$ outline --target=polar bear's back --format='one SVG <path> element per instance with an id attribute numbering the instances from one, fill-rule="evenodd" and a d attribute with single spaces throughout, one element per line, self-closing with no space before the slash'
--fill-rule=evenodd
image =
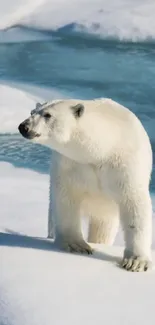
<path id="1" fill-rule="evenodd" d="M 131 110 L 116 102 L 108 98 L 99 98 L 101 99 L 90 100 L 86 100 L 82 101 L 85 108 L 85 114 L 84 112 L 83 123 L 81 119 L 81 121 L 86 127 L 86 129 L 94 125 L 95 125 L 98 130 L 103 134 L 105 129 L 107 134 L 110 132 L 115 134 L 116 138 L 119 133 L 119 137 L 123 137 L 123 142 L 129 138 L 134 141 L 134 143 L 138 142 L 138 145 L 143 142 L 150 142 L 147 134 L 141 122 L 137 117 Z"/>
<path id="2" fill-rule="evenodd" d="M 109 98 L 99 98 L 101 99 L 88 100 L 84 101 L 84 102 L 86 113 L 92 112 L 101 114 L 103 118 L 108 117 L 108 116 L 113 120 L 128 122 L 136 123 L 140 124 L 138 119 L 134 113 L 130 110 L 124 106 L 113 100 Z"/>
<path id="3" fill-rule="evenodd" d="M 106 98 L 99 99 L 82 101 L 85 108 L 85 112 L 83 118 L 80 123 L 86 135 L 91 138 L 91 141 L 100 144 L 100 151 L 104 151 L 106 147 L 113 148 L 112 151 L 118 152 L 122 152 L 123 158 L 127 157 L 128 160 L 129 157 L 133 160 L 136 159 L 138 165 L 143 168 L 145 164 L 147 172 L 150 173 L 152 168 L 152 151 L 149 138 L 141 122 L 135 114 L 131 110 L 116 102 L 110 99 Z"/>

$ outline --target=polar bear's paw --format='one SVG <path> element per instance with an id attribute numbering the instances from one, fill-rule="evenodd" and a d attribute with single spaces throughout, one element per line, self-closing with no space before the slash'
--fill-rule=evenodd
<path id="1" fill-rule="evenodd" d="M 148 260 L 144 258 L 140 257 L 138 257 L 132 256 L 128 258 L 126 257 L 124 258 L 122 262 L 122 267 L 128 271 L 135 272 L 143 272 L 151 269 L 152 268 L 152 264 L 151 261 Z"/>
<path id="2" fill-rule="evenodd" d="M 74 242 L 64 240 L 58 243 L 59 248 L 60 247 L 64 250 L 68 252 L 76 253 L 91 254 L 93 253 L 93 249 L 83 240 L 79 241 L 72 241 Z"/>

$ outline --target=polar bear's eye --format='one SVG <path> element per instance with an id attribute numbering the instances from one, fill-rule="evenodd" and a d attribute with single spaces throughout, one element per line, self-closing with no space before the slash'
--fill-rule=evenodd
<path id="1" fill-rule="evenodd" d="M 49 119 L 51 118 L 51 114 L 49 113 L 45 113 L 43 116 L 44 118 Z"/>

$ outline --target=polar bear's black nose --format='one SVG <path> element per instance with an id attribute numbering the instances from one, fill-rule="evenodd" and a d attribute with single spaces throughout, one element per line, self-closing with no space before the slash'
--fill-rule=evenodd
<path id="1" fill-rule="evenodd" d="M 29 124 L 26 120 L 25 122 L 22 122 L 19 126 L 18 128 L 20 132 L 23 136 L 26 136 L 29 131 Z"/>

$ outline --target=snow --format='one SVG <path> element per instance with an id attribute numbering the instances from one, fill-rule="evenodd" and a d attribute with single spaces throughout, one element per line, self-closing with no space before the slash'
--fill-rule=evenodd
<path id="1" fill-rule="evenodd" d="M 0 84 L 0 133 L 4 134 L 5 133 L 18 133 L 18 126 L 21 121 L 25 119 L 29 116 L 31 110 L 34 109 L 37 102 L 42 102 L 46 100 L 50 99 L 62 98 L 63 94 L 58 92 L 57 90 L 51 89 L 50 90 L 33 86 L 23 85 L 25 84 L 8 83 L 10 84 Z"/>
<path id="2" fill-rule="evenodd" d="M 52 324 L 56 325 L 65 324 L 71 325 L 86 324 L 136 324 L 154 324 L 154 311 L 155 277 L 154 273 L 140 274 L 129 273 L 119 268 L 117 264 L 122 254 L 122 249 L 109 249 L 102 247 L 98 248 L 93 258 L 79 256 L 57 252 L 52 244 L 37 239 L 33 241 L 16 235 L 12 236 L 3 235 L 1 240 L 5 246 L 2 249 L 2 275 L 0 280 L 1 298 L 1 324 L 15 325 L 45 325 Z"/>
<path id="3" fill-rule="evenodd" d="M 24 120 L 27 116 L 29 116 L 30 112 L 34 107 L 35 106 L 35 102 L 37 102 L 37 98 L 31 96 L 25 92 L 21 91 L 21 90 L 4 85 L 0 85 L 0 96 L 1 100 L 0 115 L 0 133 L 5 133 L 10 132 L 8 133 L 16 132 L 17 134 L 17 128 L 20 122 L 20 121 Z M 11 110 L 10 107 L 10 102 L 11 104 Z"/>
<path id="4" fill-rule="evenodd" d="M 127 325 L 136 324 L 154 324 L 155 272 L 137 273 L 131 273 L 119 268 L 119 262 L 123 253 L 123 247 L 114 246 L 94 245 L 95 251 L 92 257 L 59 252 L 52 241 L 46 239 L 47 229 L 48 189 L 48 176 L 24 169 L 15 168 L 10 164 L 0 162 L 0 177 L 1 181 L 0 192 L 0 204 L 1 208 L 0 221 L 0 258 L 1 262 L 0 273 L 0 325 L 47 325 L 52 324 L 57 325 L 102 324 L 115 325 L 123 324 Z M 155 261 L 155 251 L 153 255 Z M 155 240 L 153 246 L 155 247 Z"/>
<path id="5" fill-rule="evenodd" d="M 31 14 L 31 13 L 35 11 L 35 9 L 38 9 L 41 4 L 45 4 L 47 2 L 43 0 L 33 0 L 33 2 L 30 0 L 15 0 L 13 1 L 7 0 L 1 4 L 1 27 L 4 26 L 5 26 L 6 29 L 8 24 L 8 26 L 16 23 L 24 17 Z"/>
<path id="6" fill-rule="evenodd" d="M 71 0 L 73 1 L 65 0 L 24 0 L 15 0 L 11 2 L 10 0 L 6 0 L 2 5 L 1 3 L 0 22 L 0 29 L 5 30 L 5 33 L 1 32 L 0 37 L 1 41 L 6 42 L 11 41 L 11 36 L 15 39 L 15 32 L 17 32 L 17 40 L 23 37 L 25 39 L 26 35 L 24 31 L 20 33 L 18 28 L 13 31 L 12 35 L 9 33 L 7 38 L 6 29 L 14 26 L 21 25 L 26 27 L 30 27 L 41 30 L 65 30 L 67 29 L 97 35 L 103 38 L 114 38 L 119 40 L 138 41 L 155 40 L 155 21 L 154 17 L 155 7 L 155 0 L 114 0 Z M 31 37 L 35 38 L 35 34 L 32 35 L 28 34 L 27 37 Z M 41 34 L 36 34 L 37 39 L 41 37 Z"/>
<path id="7" fill-rule="evenodd" d="M 0 204 L 1 208 L 0 225 L 0 231 L 5 232 L 11 232 L 15 233 L 19 233 L 32 236 L 37 236 L 46 237 L 47 229 L 47 219 L 45 222 L 45 217 L 47 217 L 48 201 L 48 176 L 40 174 L 36 172 L 26 169 L 19 169 L 8 163 L 0 162 Z M 44 218 L 41 216 L 45 216 Z"/>

